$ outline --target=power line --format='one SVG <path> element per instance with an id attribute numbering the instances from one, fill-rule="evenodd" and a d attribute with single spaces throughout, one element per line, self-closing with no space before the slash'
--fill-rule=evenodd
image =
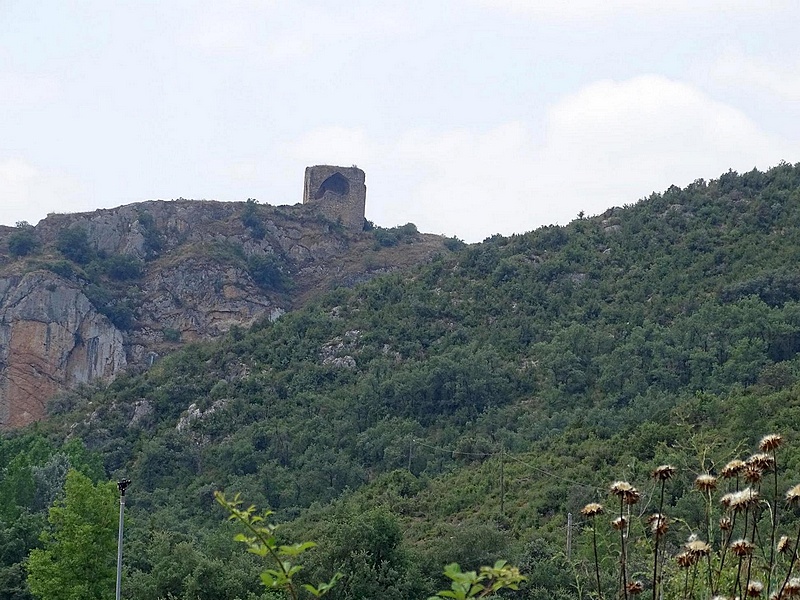
<path id="1" fill-rule="evenodd" d="M 585 484 L 569 478 L 563 477 L 531 464 L 511 454 L 502 451 L 498 452 L 483 452 L 479 453 L 473 452 L 465 452 L 432 445 L 413 438 L 412 437 L 411 444 L 416 444 L 440 452 L 452 455 L 483 457 L 489 457 L 500 456 L 504 459 L 511 459 L 549 478 L 558 480 L 585 488 L 594 492 L 602 490 L 599 487 Z"/>

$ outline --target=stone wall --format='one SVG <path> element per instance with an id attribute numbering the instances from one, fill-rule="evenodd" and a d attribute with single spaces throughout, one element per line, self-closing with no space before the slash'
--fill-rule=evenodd
<path id="1" fill-rule="evenodd" d="M 306 167 L 305 175 L 303 204 L 314 206 L 319 212 L 332 221 L 339 222 L 350 231 L 362 231 L 365 217 L 365 203 L 366 197 L 365 172 L 354 166 L 349 168 L 326 165 Z"/>

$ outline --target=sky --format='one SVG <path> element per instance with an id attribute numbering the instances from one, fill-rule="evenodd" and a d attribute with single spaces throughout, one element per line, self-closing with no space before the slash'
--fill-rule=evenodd
<path id="1" fill-rule="evenodd" d="M 581 212 L 590 216 L 699 179 L 713 179 L 731 169 L 741 172 L 800 161 L 800 3 L 795 0 L 310 0 L 136 0 L 0 0 L 0 224 L 36 223 L 51 212 L 83 212 L 153 199 L 190 198 L 241 201 L 251 198 L 273 205 L 301 203 L 304 167 L 316 164 L 357 165 L 367 173 L 367 218 L 385 227 L 414 222 L 421 231 L 454 236 L 469 242 L 570 222 Z"/>

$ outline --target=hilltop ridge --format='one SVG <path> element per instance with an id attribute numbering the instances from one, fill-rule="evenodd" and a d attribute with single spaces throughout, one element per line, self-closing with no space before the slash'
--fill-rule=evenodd
<path id="1" fill-rule="evenodd" d="M 122 370 L 147 366 L 185 342 L 211 339 L 237 326 L 245 328 L 261 318 L 272 319 L 303 305 L 322 291 L 338 286 L 349 286 L 380 274 L 428 260 L 433 254 L 447 251 L 442 237 L 417 232 L 414 226 L 389 230 L 346 227 L 314 205 L 272 206 L 254 202 L 179 201 L 149 201 L 86 213 L 50 215 L 36 225 L 0 229 L 0 427 L 17 427 L 44 417 L 47 400 L 60 389 L 99 378 L 111 378 Z"/>

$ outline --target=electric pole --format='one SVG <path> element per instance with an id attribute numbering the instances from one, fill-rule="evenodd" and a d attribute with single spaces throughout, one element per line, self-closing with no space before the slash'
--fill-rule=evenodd
<path id="1" fill-rule="evenodd" d="M 117 563 L 116 584 L 116 600 L 120 600 L 121 588 L 122 553 L 124 515 L 125 497 L 126 488 L 130 485 L 131 481 L 128 479 L 121 479 L 117 484 L 120 494 L 120 507 L 119 518 L 118 541 Z"/>

